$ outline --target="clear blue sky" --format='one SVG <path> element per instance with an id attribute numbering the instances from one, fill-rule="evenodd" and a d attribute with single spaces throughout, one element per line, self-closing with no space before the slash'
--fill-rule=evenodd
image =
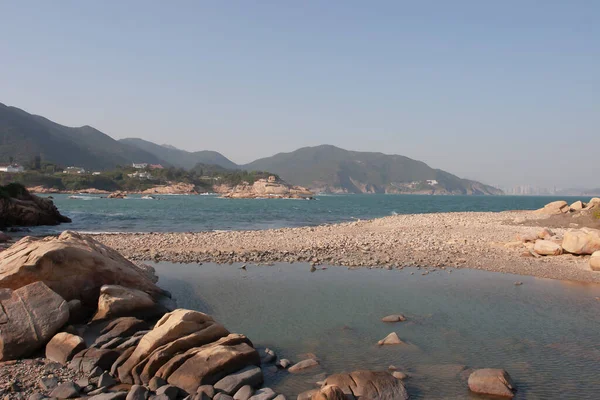
<path id="1" fill-rule="evenodd" d="M 322 1 L 54 1 L 0 0 L 0 101 L 70 126 L 91 125 L 116 138 L 137 137 L 190 150 L 215 149 L 239 163 L 308 145 L 332 144 L 348 149 L 403 154 L 462 176 L 500 185 L 527 183 L 548 186 L 600 186 L 600 1 Z"/>

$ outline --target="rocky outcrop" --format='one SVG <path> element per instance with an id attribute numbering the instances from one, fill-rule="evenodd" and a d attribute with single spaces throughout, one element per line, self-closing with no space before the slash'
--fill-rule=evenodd
<path id="1" fill-rule="evenodd" d="M 109 199 L 123 199 L 127 197 L 127 193 L 125 192 L 119 191 L 118 191 L 110 193 L 107 197 Z"/>
<path id="2" fill-rule="evenodd" d="M 587 228 L 583 228 L 581 229 L 571 229 L 566 232 L 563 239 L 562 248 L 569 253 L 580 255 L 589 255 L 600 250 L 600 230 Z"/>
<path id="3" fill-rule="evenodd" d="M 260 179 L 254 182 L 253 184 L 243 183 L 234 187 L 227 193 L 221 196 L 225 198 L 284 198 L 307 199 L 311 199 L 314 197 L 314 193 L 303 187 L 290 185 L 283 181 L 272 176 L 267 179 Z"/>
<path id="4" fill-rule="evenodd" d="M 0 289 L 0 361 L 11 360 L 27 355 L 41 347 L 69 320 L 69 311 L 66 301 L 42 282 L 35 282 L 15 290 L 5 289 Z"/>
<path id="5" fill-rule="evenodd" d="M 156 298 L 166 294 L 147 277 L 147 272 L 141 270 L 114 250 L 101 244 L 90 237 L 66 230 L 58 238 L 50 237 L 41 239 L 30 237 L 24 238 L 0 254 L 0 288 L 17 289 L 35 281 L 42 281 L 65 300 L 79 299 L 86 305 L 96 308 L 101 286 L 115 284 L 143 291 Z"/>
<path id="6" fill-rule="evenodd" d="M 510 398 L 514 397 L 514 388 L 510 376 L 505 370 L 499 369 L 480 369 L 472 372 L 468 379 L 468 385 L 470 390 L 476 393 Z"/>
<path id="7" fill-rule="evenodd" d="M 550 203 L 546 205 L 542 208 L 534 211 L 535 214 L 550 215 L 562 214 L 570 212 L 570 207 L 566 201 L 556 201 Z"/>
<path id="8" fill-rule="evenodd" d="M 399 400 L 408 399 L 408 394 L 402 382 L 387 372 L 379 372 L 362 370 L 349 373 L 338 374 L 330 376 L 324 382 L 323 387 L 332 386 L 337 386 L 346 395 L 362 399 L 379 400 Z"/>
<path id="9" fill-rule="evenodd" d="M 15 184 L 0 187 L 0 227 L 23 226 L 54 225 L 71 222 L 71 219 L 60 214 L 51 199 L 43 198 L 37 196 L 29 193 L 25 188 Z"/>
<path id="10" fill-rule="evenodd" d="M 175 184 L 163 185 L 159 185 L 148 189 L 141 192 L 143 194 L 198 194 L 195 185 L 186 183 L 173 183 Z"/>
<path id="11" fill-rule="evenodd" d="M 156 302 L 149 294 L 140 290 L 125 287 L 117 285 L 103 285 L 100 289 L 97 311 L 93 318 L 95 320 L 120 317 L 121 316 L 133 316 L 146 318 L 159 317 L 168 311 Z"/>

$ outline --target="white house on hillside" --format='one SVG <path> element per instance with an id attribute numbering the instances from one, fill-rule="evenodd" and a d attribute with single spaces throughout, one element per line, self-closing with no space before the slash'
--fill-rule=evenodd
<path id="1" fill-rule="evenodd" d="M 63 173 L 68 174 L 83 174 L 86 172 L 84 168 L 72 166 L 69 167 L 67 167 L 64 171 L 63 169 Z"/>
<path id="2" fill-rule="evenodd" d="M 144 169 L 148 167 L 148 163 L 132 163 L 132 167 L 136 169 Z"/>
<path id="3" fill-rule="evenodd" d="M 20 165 L 16 164 L 0 164 L 0 172 L 15 173 L 25 172 L 24 171 L 24 167 Z"/>

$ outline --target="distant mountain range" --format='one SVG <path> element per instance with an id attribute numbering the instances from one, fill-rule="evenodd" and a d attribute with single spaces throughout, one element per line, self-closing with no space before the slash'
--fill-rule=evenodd
<path id="1" fill-rule="evenodd" d="M 159 145 L 142 139 L 132 138 L 117 140 L 89 126 L 74 128 L 63 126 L 47 119 L 0 103 L 0 162 L 8 162 L 11 157 L 17 162 L 28 163 L 38 155 L 45 161 L 65 166 L 73 165 L 95 170 L 113 168 L 117 165 L 125 165 L 144 162 L 188 169 L 213 165 L 232 170 L 238 169 L 270 171 L 292 184 L 305 186 L 317 191 L 336 193 L 412 193 L 435 194 L 502 194 L 501 190 L 478 182 L 460 178 L 442 170 L 432 168 L 423 162 L 398 155 L 388 155 L 381 153 L 349 151 L 330 145 L 302 148 L 290 153 L 281 153 L 243 165 L 236 164 L 218 152 L 210 151 L 187 152 L 168 145 Z"/>

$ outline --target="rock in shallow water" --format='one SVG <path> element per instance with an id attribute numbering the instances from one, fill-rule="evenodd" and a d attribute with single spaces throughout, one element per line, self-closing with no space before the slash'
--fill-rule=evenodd
<path id="1" fill-rule="evenodd" d="M 369 371 L 364 370 L 362 371 L 356 371 L 349 374 L 336 374 L 329 377 L 325 380 L 324 386 L 332 385 L 338 387 L 347 395 L 353 395 L 360 399 L 381 400 L 404 400 L 408 399 L 408 394 L 402 382 L 391 375 L 387 372 Z"/>
<path id="2" fill-rule="evenodd" d="M 291 373 L 297 373 L 310 368 L 313 368 L 319 365 L 319 362 L 315 359 L 309 358 L 311 359 L 304 360 L 297 363 L 290 367 L 288 370 Z"/>
<path id="3" fill-rule="evenodd" d="M 392 332 L 382 340 L 378 341 L 378 345 L 382 346 L 383 345 L 396 345 L 405 344 L 398 336 L 395 332 Z"/>
<path id="4" fill-rule="evenodd" d="M 506 397 L 511 398 L 515 396 L 513 392 L 514 388 L 510 376 L 505 370 L 499 369 L 480 369 L 472 372 L 468 379 L 468 383 L 469 389 L 473 392 L 483 394 Z"/>
<path id="5" fill-rule="evenodd" d="M 407 319 L 401 314 L 397 314 L 393 315 L 390 315 L 383 318 L 382 317 L 382 322 L 390 323 L 401 322 L 405 321 Z"/>

